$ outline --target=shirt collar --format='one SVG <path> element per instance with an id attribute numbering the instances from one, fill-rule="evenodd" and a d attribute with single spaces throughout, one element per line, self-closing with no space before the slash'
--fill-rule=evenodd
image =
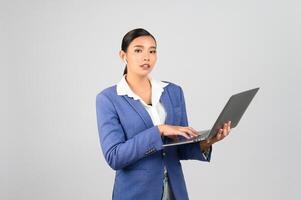
<path id="1" fill-rule="evenodd" d="M 157 104 L 159 102 L 162 92 L 163 94 L 164 88 L 164 87 L 168 85 L 169 84 L 158 80 L 153 79 L 152 77 L 148 76 L 152 86 L 152 104 L 153 106 Z M 132 91 L 125 78 L 126 77 L 126 73 L 122 78 L 117 84 L 117 94 L 120 95 L 126 95 L 134 99 L 135 100 L 141 100 L 143 103 L 143 100 L 137 95 Z"/>

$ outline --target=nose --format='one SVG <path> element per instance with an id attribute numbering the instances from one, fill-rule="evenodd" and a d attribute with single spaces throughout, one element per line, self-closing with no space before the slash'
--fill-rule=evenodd
<path id="1" fill-rule="evenodd" d="M 145 53 L 144 57 L 144 61 L 150 61 L 150 57 L 148 53 Z"/>

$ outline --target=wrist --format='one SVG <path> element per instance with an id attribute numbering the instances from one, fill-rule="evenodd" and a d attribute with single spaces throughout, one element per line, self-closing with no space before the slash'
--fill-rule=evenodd
<path id="1" fill-rule="evenodd" d="M 210 149 L 211 143 L 206 143 L 208 142 L 204 141 L 200 143 L 200 147 L 202 152 L 204 152 L 208 151 L 209 147 Z"/>
<path id="2" fill-rule="evenodd" d="M 160 124 L 162 125 L 158 125 L 158 130 L 159 128 L 160 135 L 163 135 L 164 129 L 164 124 Z"/>

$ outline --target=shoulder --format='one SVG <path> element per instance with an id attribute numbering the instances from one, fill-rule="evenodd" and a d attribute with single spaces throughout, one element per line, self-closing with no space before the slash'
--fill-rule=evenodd
<path id="1" fill-rule="evenodd" d="M 172 93 L 182 94 L 183 92 L 183 90 L 181 86 L 175 83 L 168 81 L 162 80 L 162 82 L 167 83 L 169 84 L 165 87 L 166 89 L 167 90 Z"/>
<path id="2" fill-rule="evenodd" d="M 170 97 L 171 102 L 172 100 L 173 105 L 180 105 L 178 104 L 185 101 L 184 93 L 182 87 L 178 84 L 168 81 L 161 81 L 169 84 L 164 88 L 164 92 L 167 92 L 169 97 Z"/>
<path id="3" fill-rule="evenodd" d="M 181 90 L 181 86 L 175 83 L 169 81 L 163 80 L 162 81 L 162 82 L 167 83 L 169 84 L 165 87 L 171 89 L 176 89 Z"/>
<path id="4" fill-rule="evenodd" d="M 116 85 L 114 85 L 109 87 L 108 87 L 102 90 L 96 95 L 96 99 L 98 100 L 100 99 L 107 98 L 107 99 L 112 101 L 115 97 L 116 99 L 117 94 L 116 89 Z"/>

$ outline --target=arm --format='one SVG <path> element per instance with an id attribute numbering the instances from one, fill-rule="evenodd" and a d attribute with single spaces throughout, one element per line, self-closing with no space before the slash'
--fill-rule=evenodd
<path id="1" fill-rule="evenodd" d="M 140 159 L 163 148 L 163 144 L 161 138 L 158 127 L 156 126 L 147 129 L 139 133 L 133 137 L 127 140 L 121 124 L 117 113 L 113 104 L 106 95 L 101 93 L 97 96 L 96 101 L 97 120 L 99 136 L 100 141 L 102 150 L 105 158 L 107 162 L 112 169 L 117 170 L 127 166 L 134 163 Z"/>
<path id="2" fill-rule="evenodd" d="M 211 158 L 212 146 L 201 146 L 202 143 L 194 143 L 190 144 L 180 145 L 178 147 L 178 154 L 181 160 L 186 160 L 191 159 L 203 161 L 207 161 L 209 162 Z M 181 102 L 182 114 L 180 124 L 180 126 L 188 126 L 188 122 L 186 108 L 185 100 L 182 88 L 180 88 L 181 95 Z"/>

